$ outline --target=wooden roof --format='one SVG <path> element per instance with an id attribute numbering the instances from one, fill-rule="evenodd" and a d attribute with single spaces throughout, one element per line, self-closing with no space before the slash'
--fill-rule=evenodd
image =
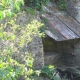
<path id="1" fill-rule="evenodd" d="M 72 39 L 80 38 L 80 24 L 75 20 L 68 14 L 66 12 L 60 11 L 56 8 L 53 7 L 52 10 L 54 12 L 48 13 L 46 13 L 42 14 L 42 17 L 47 19 L 47 24 L 46 22 L 47 29 L 45 31 L 46 34 L 57 41 L 60 41 Z"/>

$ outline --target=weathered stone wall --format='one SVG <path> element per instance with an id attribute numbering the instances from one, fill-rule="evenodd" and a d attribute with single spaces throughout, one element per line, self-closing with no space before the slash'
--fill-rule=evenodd
<path id="1" fill-rule="evenodd" d="M 67 5 L 67 8 L 66 9 L 68 13 L 72 16 L 79 22 L 80 22 L 80 0 L 65 0 Z"/>
<path id="2" fill-rule="evenodd" d="M 52 39 L 48 37 L 47 37 L 43 40 L 44 52 L 44 61 L 45 65 L 48 65 L 53 64 L 54 66 L 61 67 L 75 67 L 76 69 L 76 66 L 80 67 L 80 57 L 79 59 L 80 55 L 80 39 L 70 40 L 65 41 L 61 41 L 59 42 Z"/>
<path id="3" fill-rule="evenodd" d="M 33 40 L 32 38 L 32 42 L 29 43 L 27 47 L 25 46 L 23 51 L 25 52 L 26 51 L 30 52 L 30 54 L 31 52 L 34 58 L 34 64 L 33 64 L 35 68 L 39 69 L 43 67 L 44 65 L 44 54 L 43 50 L 42 39 L 40 38 L 36 35 L 37 36 L 32 36 Z M 40 21 L 39 14 L 39 13 L 38 11 L 34 17 L 32 16 L 31 18 L 31 15 L 26 13 L 22 14 L 19 14 L 21 15 L 17 17 L 17 20 L 16 20 L 19 25 L 24 26 L 22 25 L 26 24 L 31 20 L 36 20 Z"/>
<path id="4" fill-rule="evenodd" d="M 79 40 L 75 46 L 74 52 L 72 53 L 75 53 L 74 66 L 76 66 L 80 68 L 80 38 Z"/>
<path id="5" fill-rule="evenodd" d="M 35 37 L 34 37 L 31 43 L 27 45 L 29 46 L 27 47 L 29 52 L 31 52 L 33 54 L 34 60 L 34 67 L 38 69 L 42 68 L 44 65 L 44 54 L 43 50 L 42 39 L 37 36 Z"/>
<path id="6" fill-rule="evenodd" d="M 49 37 L 45 37 L 47 38 L 43 39 L 44 52 L 55 52 L 53 51 L 60 53 L 64 53 L 66 50 L 67 54 L 69 52 L 70 54 L 73 50 L 74 49 L 74 45 L 77 41 L 77 39 L 73 40 L 60 41 L 56 41 L 53 39 Z"/>

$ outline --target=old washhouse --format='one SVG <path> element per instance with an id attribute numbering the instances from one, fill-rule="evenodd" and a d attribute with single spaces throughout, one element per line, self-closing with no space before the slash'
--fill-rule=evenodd
<path id="1" fill-rule="evenodd" d="M 70 15 L 75 13 L 75 9 L 74 9 L 74 13 L 70 12 L 69 13 L 71 14 L 69 14 L 64 11 L 60 11 L 57 7 L 56 5 L 52 5 L 54 6 L 49 6 L 48 9 L 48 13 L 41 14 L 43 15 L 41 17 L 45 19 L 46 19 L 47 23 L 46 24 L 47 28 L 46 28 L 45 32 L 47 35 L 48 36 L 44 39 L 43 39 L 44 55 L 44 59 L 45 65 L 53 64 L 54 65 L 58 67 L 69 68 L 69 67 L 72 68 L 77 68 L 75 67 L 79 68 L 80 66 L 80 27 L 79 18 L 78 20 L 75 18 L 74 17 L 75 17 L 79 14 L 75 14 L 77 15 L 73 17 L 72 16 Z M 71 10 L 71 6 L 68 6 L 68 10 L 70 8 Z M 73 2 L 71 3 L 73 6 L 74 7 Z M 66 2 L 67 4 L 71 4 L 68 2 L 68 3 Z M 77 3 L 77 2 L 75 3 L 76 5 Z M 79 2 L 80 2 L 79 0 L 78 3 Z M 76 10 L 77 12 L 77 9 Z"/>
<path id="2" fill-rule="evenodd" d="M 37 36 L 38 37 L 34 37 L 32 42 L 26 47 L 25 46 L 25 50 L 27 50 L 33 54 L 34 58 L 34 67 L 39 68 L 37 69 L 44 67 L 42 66 L 52 64 L 58 67 L 80 67 L 80 59 L 79 61 L 80 57 L 80 9 L 77 8 L 80 8 L 79 3 L 80 5 L 80 1 L 78 0 L 77 0 L 74 2 L 73 0 L 67 1 L 69 0 L 65 0 L 67 5 L 68 5 L 66 11 L 68 11 L 68 13 L 64 11 L 60 11 L 57 7 L 58 6 L 54 5 L 54 2 L 53 3 L 53 5 L 49 5 L 46 10 L 44 14 L 40 14 L 39 16 L 39 13 L 41 12 L 36 12 L 36 14 L 33 19 L 33 20 L 37 19 L 37 20 L 41 21 L 40 16 L 41 15 L 41 16 L 41 18 L 45 18 L 47 22 L 46 25 L 47 27 L 45 31 L 47 37 L 44 40 L 43 38 L 43 42 L 42 44 L 42 39 Z M 27 23 L 29 18 L 30 18 L 28 14 L 26 13 L 25 12 L 23 16 L 23 14 L 18 17 L 17 20 L 17 21 L 21 26 Z M 55 1 L 53 0 L 52 0 L 51 1 Z M 76 13 L 76 17 L 75 15 Z"/>

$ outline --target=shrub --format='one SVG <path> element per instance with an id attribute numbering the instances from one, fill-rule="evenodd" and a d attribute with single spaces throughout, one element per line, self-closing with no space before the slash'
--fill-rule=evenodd
<path id="1" fill-rule="evenodd" d="M 67 6 L 66 2 L 64 1 L 66 0 L 54 0 L 58 6 L 61 10 L 65 10 Z"/>
<path id="2" fill-rule="evenodd" d="M 55 76 L 56 72 L 57 72 L 56 68 L 53 67 L 55 66 L 50 65 L 48 66 L 44 66 L 41 71 L 41 73 L 42 75 L 47 77 L 51 80 L 61 80 L 59 78 Z"/>
<path id="3" fill-rule="evenodd" d="M 46 5 L 49 1 L 50 0 L 24 0 L 24 1 L 27 6 L 33 7 L 39 10 L 41 9 L 42 5 Z"/>

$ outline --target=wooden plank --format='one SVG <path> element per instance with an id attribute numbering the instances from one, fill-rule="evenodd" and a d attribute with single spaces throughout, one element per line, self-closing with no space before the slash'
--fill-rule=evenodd
<path id="1" fill-rule="evenodd" d="M 62 35 L 67 39 L 71 39 L 80 38 L 72 31 L 65 25 L 55 16 L 53 15 L 44 14 L 45 18 L 46 18 L 50 21 L 48 21 L 50 25 Z"/>
<path id="2" fill-rule="evenodd" d="M 57 32 L 53 29 L 51 30 L 45 30 L 45 33 L 50 37 L 57 41 L 67 40 L 61 35 L 61 34 Z"/>
<path id="3" fill-rule="evenodd" d="M 53 18 L 50 22 L 53 27 L 57 30 L 67 39 L 71 39 L 80 38 L 66 26 L 58 19 L 55 17 L 53 17 Z"/>
<path id="4" fill-rule="evenodd" d="M 74 34 L 75 32 L 80 38 L 80 24 L 72 18 L 67 14 L 58 14 L 60 15 L 56 15 L 64 24 L 68 26 L 68 28 L 70 28 L 73 32 L 74 30 Z"/>
<path id="5" fill-rule="evenodd" d="M 66 39 L 63 35 L 62 35 L 55 29 L 51 26 L 49 22 L 47 23 L 48 25 L 47 26 L 49 31 L 53 34 L 55 38 L 51 37 L 57 41 L 67 40 Z M 49 35 L 48 35 L 48 36 L 52 37 Z"/>
<path id="6" fill-rule="evenodd" d="M 55 7 L 47 8 L 49 9 L 54 12 L 52 13 L 54 14 L 66 25 L 73 31 L 80 37 L 80 24 L 75 20 L 68 14 L 64 11 L 60 11 L 57 7 L 53 6 Z"/>
<path id="7" fill-rule="evenodd" d="M 62 35 L 50 25 L 49 21 L 47 20 L 46 24 L 45 24 L 47 29 L 45 31 L 46 34 L 50 37 L 57 41 L 67 40 L 66 39 L 63 35 Z M 45 18 L 45 14 L 44 14 L 40 17 Z M 47 18 L 48 20 L 48 17 Z"/>

